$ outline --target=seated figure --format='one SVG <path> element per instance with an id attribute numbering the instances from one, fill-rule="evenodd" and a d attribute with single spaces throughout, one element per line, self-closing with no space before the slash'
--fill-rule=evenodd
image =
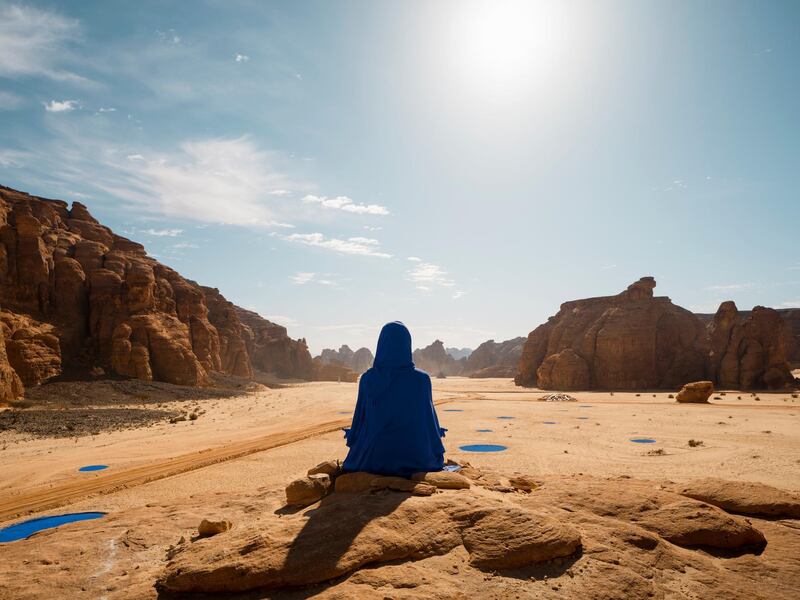
<path id="1" fill-rule="evenodd" d="M 345 434 L 349 451 L 343 466 L 347 472 L 362 471 L 384 475 L 408 476 L 418 472 L 442 471 L 444 448 L 441 439 L 446 431 L 440 427 L 433 403 L 431 381 L 428 374 L 415 368 L 412 361 L 411 336 L 405 325 L 399 322 L 385 324 L 380 334 L 373 366 L 363 374 L 360 380 L 357 401 L 351 428 Z"/>

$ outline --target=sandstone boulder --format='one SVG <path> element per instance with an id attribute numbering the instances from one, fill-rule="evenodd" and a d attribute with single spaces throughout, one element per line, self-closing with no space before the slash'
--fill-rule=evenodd
<path id="1" fill-rule="evenodd" d="M 319 464 L 308 470 L 307 475 L 325 474 L 329 476 L 333 482 L 342 472 L 342 466 L 340 461 L 336 460 L 330 460 Z"/>
<path id="2" fill-rule="evenodd" d="M 213 520 L 203 519 L 198 527 L 198 534 L 200 538 L 211 537 L 230 530 L 233 524 L 229 520 L 221 519 Z"/>
<path id="3" fill-rule="evenodd" d="M 800 519 L 800 495 L 784 491 L 769 485 L 751 482 L 730 481 L 716 478 L 703 478 L 677 488 L 680 494 L 713 505 L 730 512 L 748 515 L 781 518 Z"/>
<path id="4" fill-rule="evenodd" d="M 470 480 L 456 472 L 444 471 L 436 472 L 424 472 L 413 474 L 411 480 L 428 484 L 440 489 L 469 489 L 470 485 Z"/>
<path id="5" fill-rule="evenodd" d="M 308 506 L 320 500 L 328 494 L 331 490 L 331 478 L 328 474 L 322 473 L 315 473 L 296 480 L 290 483 L 286 488 L 286 503 L 290 506 Z"/>
<path id="6" fill-rule="evenodd" d="M 699 381 L 685 384 L 676 395 L 676 401 L 679 403 L 707 403 L 709 398 L 714 393 L 714 386 L 712 381 Z"/>

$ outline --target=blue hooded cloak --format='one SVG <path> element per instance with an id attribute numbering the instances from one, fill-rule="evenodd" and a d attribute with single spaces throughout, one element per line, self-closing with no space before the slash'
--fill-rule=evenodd
<path id="1" fill-rule="evenodd" d="M 344 431 L 349 451 L 343 465 L 345 472 L 364 471 L 377 474 L 407 477 L 416 472 L 439 471 L 443 469 L 444 446 L 441 441 L 445 431 L 440 427 L 432 399 L 431 380 L 427 373 L 415 368 L 412 358 L 410 331 L 400 321 L 385 324 L 380 334 L 373 366 L 362 375 L 359 384 L 358 396 L 351 429 Z"/>

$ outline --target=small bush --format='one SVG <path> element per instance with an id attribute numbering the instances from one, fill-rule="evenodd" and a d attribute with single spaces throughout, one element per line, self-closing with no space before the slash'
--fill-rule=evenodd
<path id="1" fill-rule="evenodd" d="M 672 399 L 674 398 L 674 394 L 670 394 L 669 393 L 668 398 Z"/>
<path id="2" fill-rule="evenodd" d="M 693 447 L 691 448 L 702 446 L 704 445 L 703 441 L 699 440 L 690 439 L 688 442 L 689 447 Z"/>

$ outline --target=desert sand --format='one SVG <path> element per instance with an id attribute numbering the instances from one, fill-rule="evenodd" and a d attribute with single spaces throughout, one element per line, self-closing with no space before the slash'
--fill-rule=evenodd
<path id="1" fill-rule="evenodd" d="M 157 598 L 154 582 L 164 574 L 168 549 L 182 539 L 191 540 L 202 518 L 224 518 L 234 523 L 233 532 L 256 532 L 272 519 L 283 518 L 290 534 L 292 520 L 305 518 L 294 511 L 280 518 L 286 484 L 322 461 L 343 458 L 346 450 L 340 429 L 347 424 L 355 402 L 356 384 L 314 382 L 260 390 L 233 397 L 167 403 L 162 408 L 179 412 L 189 406 L 201 413 L 197 419 L 74 438 L 39 438 L 7 432 L 0 439 L 4 476 L 0 485 L 0 518 L 3 526 L 32 517 L 68 512 L 99 511 L 109 513 L 102 519 L 63 526 L 2 546 L 0 598 Z M 800 401 L 787 393 L 717 392 L 708 405 L 679 405 L 664 392 L 613 393 L 574 392 L 577 402 L 540 402 L 541 390 L 516 388 L 510 379 L 434 379 L 434 394 L 442 427 L 447 427 L 447 458 L 491 473 L 527 475 L 537 479 L 543 490 L 536 510 L 557 511 L 574 499 L 566 495 L 571 487 L 610 502 L 627 487 L 673 490 L 704 477 L 765 484 L 796 493 L 800 490 Z M 570 561 L 571 574 L 551 565 L 527 574 L 486 571 L 471 567 L 462 547 L 417 561 L 405 560 L 339 577 L 304 591 L 278 591 L 261 597 L 352 597 L 473 597 L 481 589 L 486 597 L 533 597 L 545 593 L 579 598 L 585 591 L 578 579 L 596 573 L 590 540 L 604 537 L 587 525 L 588 517 L 573 523 L 584 537 L 583 555 Z M 780 581 L 775 597 L 791 597 L 799 588 L 800 521 L 750 519 L 767 539 L 766 551 L 721 558 L 705 550 L 675 549 L 722 569 L 745 570 Z M 742 590 L 755 590 L 733 576 L 704 582 L 697 572 L 676 572 L 667 583 L 631 587 L 629 597 L 709 597 L 722 579 Z M 601 597 L 624 597 L 625 582 L 607 574 Z M 485 443 L 507 445 L 506 452 L 466 453 L 458 446 Z M 509 502 L 509 494 L 481 488 L 482 502 Z M 106 471 L 80 473 L 77 468 L 91 464 L 110 465 Z M 535 489 L 519 501 L 530 503 L 538 496 Z M 642 445 L 629 440 L 644 437 L 657 440 Z M 437 502 L 461 490 L 436 494 Z M 546 573 L 557 585 L 540 584 Z M 222 539 L 227 533 L 201 543 Z"/>

